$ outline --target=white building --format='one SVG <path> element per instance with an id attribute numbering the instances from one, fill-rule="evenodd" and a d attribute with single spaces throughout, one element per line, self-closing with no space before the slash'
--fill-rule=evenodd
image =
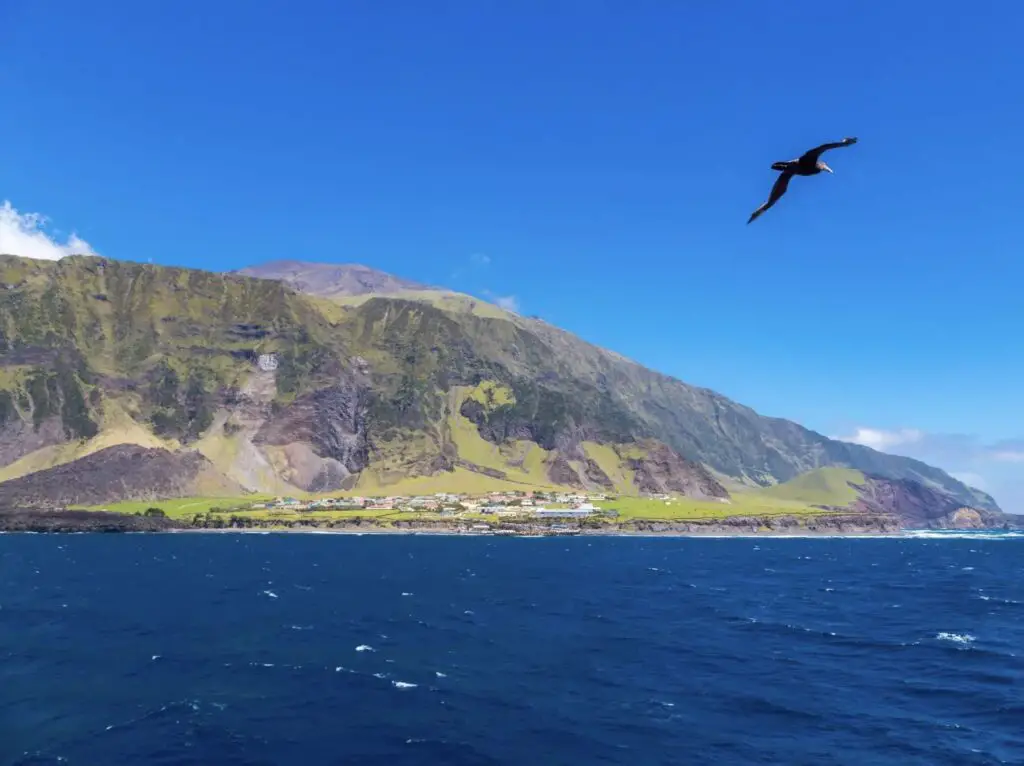
<path id="1" fill-rule="evenodd" d="M 559 509 L 537 508 L 533 513 L 540 518 L 581 518 L 591 515 L 595 510 L 592 505 L 586 504 L 590 507 L 567 508 Z"/>

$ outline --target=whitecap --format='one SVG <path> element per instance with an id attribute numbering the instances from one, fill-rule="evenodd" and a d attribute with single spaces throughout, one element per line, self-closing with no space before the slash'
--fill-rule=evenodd
<path id="1" fill-rule="evenodd" d="M 439 671 L 435 671 L 435 676 L 438 678 L 444 678 L 448 676 L 444 673 Z"/>
<path id="2" fill-rule="evenodd" d="M 417 684 L 400 681 L 392 681 L 392 685 L 400 689 L 416 688 Z"/>
<path id="3" fill-rule="evenodd" d="M 976 640 L 974 636 L 966 633 L 962 634 L 947 632 L 941 632 L 937 634 L 936 639 L 948 641 L 962 645 L 968 645 L 972 643 Z"/>
<path id="4" fill-rule="evenodd" d="M 266 590 L 262 591 L 263 594 L 270 598 L 277 599 L 278 595 L 272 591 L 270 590 Z"/>
<path id="5" fill-rule="evenodd" d="M 355 651 L 359 652 L 363 652 L 368 651 L 372 652 L 376 651 L 372 646 L 366 645 L 360 645 L 355 648 Z"/>

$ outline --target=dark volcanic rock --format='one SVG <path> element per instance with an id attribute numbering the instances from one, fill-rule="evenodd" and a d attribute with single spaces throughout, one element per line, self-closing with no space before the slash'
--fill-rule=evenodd
<path id="1" fill-rule="evenodd" d="M 587 458 L 584 463 L 584 473 L 586 478 L 591 482 L 605 488 L 613 488 L 613 482 L 594 460 Z"/>
<path id="2" fill-rule="evenodd" d="M 218 474 L 204 456 L 196 452 L 174 453 L 161 449 L 149 449 L 133 445 L 116 445 L 66 464 L 0 483 L 0 507 L 23 508 L 59 508 L 78 505 L 88 506 L 133 499 L 154 499 L 208 494 L 214 487 L 222 494 L 244 495 L 242 488 Z"/>
<path id="3" fill-rule="evenodd" d="M 632 458 L 626 462 L 633 470 L 637 487 L 643 492 L 654 493 L 678 492 L 692 498 L 729 498 L 729 493 L 706 468 L 699 464 L 681 457 L 666 445 L 654 442 L 646 442 L 647 456 L 640 459 Z"/>
<path id="4" fill-rule="evenodd" d="M 63 426 L 59 417 L 46 417 L 38 426 L 16 415 L 0 423 L 0 466 L 8 465 L 38 449 L 62 443 L 65 439 Z"/>
<path id="5" fill-rule="evenodd" d="M 58 533 L 81 532 L 161 532 L 187 527 L 183 523 L 164 517 L 86 511 L 64 510 L 45 511 L 41 510 L 11 509 L 0 508 L 0 530 L 7 532 L 51 532 Z"/>
<path id="6" fill-rule="evenodd" d="M 256 443 L 283 445 L 296 442 L 309 442 L 320 457 L 333 459 L 345 467 L 349 473 L 356 473 L 364 469 L 369 461 L 367 430 L 368 388 L 354 382 L 346 382 L 301 396 L 274 416 L 272 420 L 262 427 L 254 439 Z"/>
<path id="7" fill-rule="evenodd" d="M 560 454 L 556 454 L 554 458 L 548 463 L 547 472 L 548 476 L 553 483 L 564 486 L 581 486 L 581 481 L 579 476 L 575 470 L 564 456 Z"/>
<path id="8" fill-rule="evenodd" d="M 502 480 L 507 478 L 507 474 L 497 469 L 478 465 L 464 460 L 457 460 L 456 465 L 470 471 L 493 478 Z"/>
<path id="9" fill-rule="evenodd" d="M 982 509 L 965 507 L 961 500 L 951 495 L 925 486 L 915 481 L 892 479 L 876 476 L 866 476 L 866 483 L 859 488 L 860 496 L 851 507 L 865 512 L 894 514 L 900 517 L 906 528 L 1002 528 L 1008 525 L 1013 527 L 1013 520 L 1005 514 Z"/>
<path id="10" fill-rule="evenodd" d="M 854 513 L 850 514 L 824 514 L 813 516 L 757 516 L 687 521 L 632 521 L 620 525 L 621 531 L 692 534 L 819 534 L 823 535 L 876 534 L 898 534 L 902 528 L 899 518 L 893 515 L 877 513 Z"/>

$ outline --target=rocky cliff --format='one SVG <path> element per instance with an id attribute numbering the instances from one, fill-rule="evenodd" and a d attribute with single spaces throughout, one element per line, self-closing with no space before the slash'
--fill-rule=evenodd
<path id="1" fill-rule="evenodd" d="M 987 529 L 1019 526 L 1021 519 L 997 511 L 966 506 L 960 498 L 929 488 L 919 483 L 903 479 L 893 480 L 878 476 L 866 476 L 866 481 L 859 489 L 859 497 L 851 507 L 864 512 L 899 515 L 905 527 L 919 529 Z"/>

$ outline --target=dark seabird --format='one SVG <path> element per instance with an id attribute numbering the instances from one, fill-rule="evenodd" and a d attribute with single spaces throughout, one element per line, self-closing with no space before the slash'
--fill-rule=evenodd
<path id="1" fill-rule="evenodd" d="M 827 150 L 851 145 L 857 142 L 857 137 L 848 137 L 838 142 L 826 143 L 807 151 L 795 160 L 774 162 L 771 166 L 772 170 L 780 171 L 780 175 L 771 190 L 768 200 L 752 213 L 748 220 L 748 224 L 754 220 L 776 203 L 786 191 L 790 180 L 793 175 L 809 176 L 818 174 L 823 171 L 833 173 L 832 169 L 824 162 L 819 159 L 820 155 Z"/>

